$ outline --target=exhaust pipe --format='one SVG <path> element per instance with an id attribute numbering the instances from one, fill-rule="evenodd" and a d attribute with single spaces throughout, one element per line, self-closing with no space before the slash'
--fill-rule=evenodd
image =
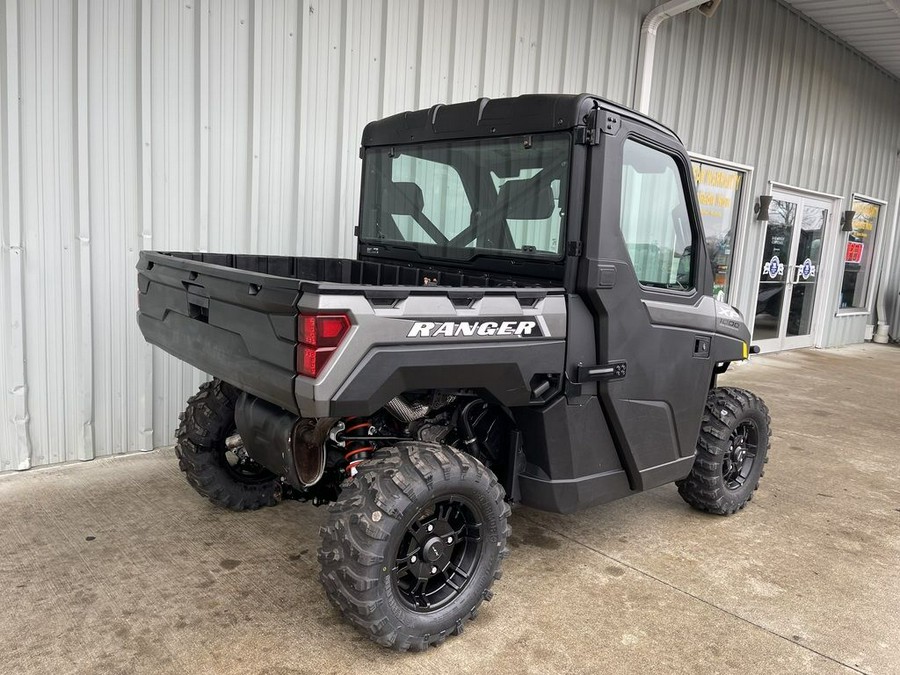
<path id="1" fill-rule="evenodd" d="M 325 470 L 325 441 L 328 431 L 335 422 L 333 418 L 312 419 L 299 417 L 263 400 L 243 392 L 236 403 L 235 420 L 245 448 L 252 459 L 299 489 L 310 487 L 320 480 Z"/>
<path id="2" fill-rule="evenodd" d="M 410 403 L 399 395 L 384 404 L 384 408 L 402 422 L 407 423 L 417 420 L 427 415 L 430 410 L 429 406 L 421 402 Z"/>

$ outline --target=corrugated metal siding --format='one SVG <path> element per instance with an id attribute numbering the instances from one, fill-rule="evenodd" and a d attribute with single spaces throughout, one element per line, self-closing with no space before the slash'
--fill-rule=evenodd
<path id="1" fill-rule="evenodd" d="M 85 457 L 83 449 L 76 441 L 84 416 L 80 406 L 82 396 L 81 387 L 86 375 L 81 369 L 81 324 L 78 310 L 82 302 L 82 270 L 78 232 L 78 182 L 72 179 L 75 174 L 77 132 L 76 119 L 76 70 L 72 66 L 76 50 L 74 26 L 76 22 L 75 6 L 43 2 L 20 3 L 18 19 L 20 94 L 20 142 L 21 216 L 24 251 L 24 327 L 26 338 L 27 407 L 31 418 L 32 464 L 44 464 Z"/>
<path id="2" fill-rule="evenodd" d="M 287 0 L 0 0 L 0 385 L 0 471 L 148 448 L 170 441 L 178 412 L 204 375 L 144 344 L 135 323 L 137 253 L 141 248 L 337 255 L 352 255 L 359 186 L 358 140 L 365 122 L 391 113 L 448 102 L 540 91 L 592 91 L 621 102 L 630 102 L 640 22 L 655 0 L 460 0 L 444 3 L 410 0 L 292 2 Z M 774 1 L 723 3 L 715 18 L 677 17 L 661 29 L 653 112 L 681 133 L 691 150 L 756 165 L 757 187 L 769 178 L 846 195 L 855 190 L 890 199 L 896 168 L 889 151 L 897 146 L 898 85 Z M 857 327 L 835 328 L 831 343 L 859 339 Z"/>
<path id="3" fill-rule="evenodd" d="M 767 180 L 842 196 L 847 209 L 853 192 L 876 196 L 889 202 L 881 224 L 885 234 L 892 219 L 898 172 L 897 152 L 900 148 L 900 84 L 847 47 L 778 2 L 724 2 L 711 20 L 695 12 L 664 23 L 659 32 L 650 114 L 677 131 L 690 150 L 755 167 L 754 195 L 765 194 Z M 830 310 L 823 343 L 829 346 L 863 341 L 867 316 L 835 317 Z M 743 283 L 735 302 L 742 311 L 751 314 L 753 284 Z M 765 229 L 751 223 L 747 251 L 759 251 Z M 832 283 L 826 302 L 837 308 L 838 286 Z M 835 247 L 830 265 L 841 265 L 841 246 Z"/>
<path id="4" fill-rule="evenodd" d="M 142 449 L 170 442 L 178 413 L 204 375 L 144 344 L 134 323 L 137 255 L 142 248 L 352 255 L 359 186 L 358 141 L 365 121 L 430 104 L 542 91 L 593 91 L 625 103 L 630 98 L 640 18 L 655 4 L 652 0 L 606 2 L 533 0 L 431 2 L 412 0 L 291 2 L 254 0 L 0 0 L 0 285 L 2 402 L 0 406 L 0 471 Z"/>
<path id="5" fill-rule="evenodd" d="M 140 8 L 136 2 L 103 1 L 78 4 L 78 37 L 80 48 L 78 62 L 78 162 L 74 180 L 83 187 L 78 220 L 89 248 L 82 280 L 82 292 L 88 317 L 79 341 L 83 343 L 80 358 L 90 386 L 83 423 L 92 427 L 96 452 L 106 454 L 134 451 L 142 447 L 141 401 L 145 394 L 141 387 L 144 350 L 133 314 L 137 291 L 134 268 L 141 245 L 141 164 L 140 119 L 137 105 L 140 93 L 139 62 Z M 61 452 L 71 446 L 61 437 L 57 442 Z M 85 439 L 89 456 L 94 450 Z"/>
<path id="6" fill-rule="evenodd" d="M 0 7 L 0 106 L 0 314 L 2 321 L 0 332 L 0 346 L 3 358 L 0 370 L 3 398 L 2 410 L 3 418 L 0 428 L 0 470 L 25 469 L 30 466 L 31 453 L 25 372 L 23 304 L 23 250 L 20 199 L 19 135 L 10 131 L 19 129 L 18 21 L 15 3 L 2 3 Z"/>
<path id="7" fill-rule="evenodd" d="M 900 232 L 896 232 L 891 270 L 883 269 L 882 272 L 885 277 L 883 282 L 886 302 L 886 319 L 890 327 L 890 334 L 893 340 L 900 340 Z M 900 225 L 900 221 L 894 223 L 895 226 Z"/>

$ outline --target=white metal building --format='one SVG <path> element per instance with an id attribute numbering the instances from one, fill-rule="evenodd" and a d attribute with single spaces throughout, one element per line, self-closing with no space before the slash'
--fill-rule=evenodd
<path id="1" fill-rule="evenodd" d="M 352 255 L 359 182 L 358 140 L 366 120 L 438 103 L 539 92 L 591 92 L 631 105 L 636 85 L 642 20 L 658 3 L 653 0 L 63 0 L 0 0 L 0 471 L 146 449 L 169 443 L 179 410 L 204 376 L 144 344 L 135 324 L 137 254 L 142 248 L 306 255 Z M 896 239 L 900 138 L 900 5 L 897 0 L 724 0 L 710 19 L 695 10 L 665 20 L 657 33 L 649 113 L 674 129 L 697 156 L 695 170 L 709 242 L 717 247 L 717 289 L 756 323 L 755 336 L 768 349 L 860 343 L 880 320 L 900 335 Z M 767 270 L 773 256 L 797 273 L 775 289 Z M 764 221 L 753 215 L 760 196 L 774 198 Z M 875 316 L 878 287 L 885 289 L 886 306 Z M 796 229 L 783 221 L 792 211 Z"/>

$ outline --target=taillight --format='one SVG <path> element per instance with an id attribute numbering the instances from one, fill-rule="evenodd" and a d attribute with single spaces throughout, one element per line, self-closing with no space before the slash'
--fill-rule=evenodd
<path id="1" fill-rule="evenodd" d="M 315 378 L 319 375 L 332 354 L 339 345 L 349 330 L 351 324 L 347 315 L 308 314 L 300 314 L 298 318 L 298 334 L 297 371 L 300 375 Z"/>

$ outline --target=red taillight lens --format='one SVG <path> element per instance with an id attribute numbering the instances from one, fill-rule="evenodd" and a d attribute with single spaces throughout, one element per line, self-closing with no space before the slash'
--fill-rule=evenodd
<path id="1" fill-rule="evenodd" d="M 349 318 L 345 315 L 300 314 L 298 320 L 298 335 L 297 368 L 298 373 L 305 376 L 314 378 L 318 376 L 332 354 L 339 345 L 349 330 L 351 324 Z"/>
<path id="2" fill-rule="evenodd" d="M 318 345 L 325 347 L 337 347 L 350 327 L 350 322 L 348 317 L 344 315 L 331 316 L 323 315 L 316 317 L 316 332 L 318 339 Z"/>
<path id="3" fill-rule="evenodd" d="M 328 360 L 334 351 L 334 348 L 316 348 L 300 345 L 298 348 L 298 360 L 297 369 L 299 374 L 309 377 L 314 378 L 318 377 Z"/>

